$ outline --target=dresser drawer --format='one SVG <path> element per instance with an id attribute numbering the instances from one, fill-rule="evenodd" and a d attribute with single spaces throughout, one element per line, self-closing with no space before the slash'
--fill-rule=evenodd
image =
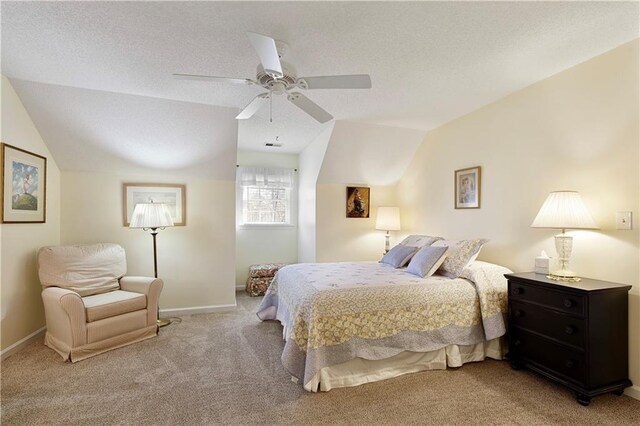
<path id="1" fill-rule="evenodd" d="M 536 305 L 511 300 L 509 315 L 509 324 L 515 326 L 528 330 L 533 331 L 565 343 L 582 348 L 585 346 L 585 320 L 571 316 Z"/>
<path id="2" fill-rule="evenodd" d="M 585 304 L 583 296 L 565 292 L 525 283 L 518 281 L 509 280 L 509 295 L 512 300 L 524 300 L 528 302 L 536 303 L 542 305 L 561 311 L 582 316 L 584 315 L 584 310 Z"/>
<path id="3" fill-rule="evenodd" d="M 510 351 L 515 358 L 520 361 L 525 363 L 529 361 L 539 368 L 541 368 L 553 374 L 564 376 L 565 378 L 580 384 L 585 383 L 586 360 L 585 353 L 577 350 L 573 350 L 548 340 L 515 328 L 510 331 Z"/>

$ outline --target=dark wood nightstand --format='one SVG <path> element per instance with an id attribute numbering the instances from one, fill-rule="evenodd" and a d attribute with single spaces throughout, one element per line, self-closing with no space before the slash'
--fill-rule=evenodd
<path id="1" fill-rule="evenodd" d="M 622 395 L 624 388 L 633 385 L 628 378 L 628 292 L 632 286 L 584 278 L 578 283 L 567 283 L 550 280 L 544 275 L 532 273 L 505 274 L 508 280 L 509 302 L 509 358 L 513 369 L 525 367 L 560 383 L 576 392 L 578 403 L 587 406 L 593 396 L 609 392 Z"/>

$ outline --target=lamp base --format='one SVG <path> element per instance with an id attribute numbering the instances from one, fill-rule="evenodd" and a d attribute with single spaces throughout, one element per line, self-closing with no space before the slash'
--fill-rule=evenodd
<path id="1" fill-rule="evenodd" d="M 556 281 L 569 282 L 578 282 L 582 280 L 577 276 L 576 273 L 568 269 L 572 248 L 573 239 L 571 236 L 565 235 L 563 229 L 563 233 L 555 236 L 555 244 L 559 262 L 560 269 L 551 272 L 547 277 L 548 278 Z"/>
<path id="2" fill-rule="evenodd" d="M 164 327 L 169 325 L 172 323 L 171 319 L 164 319 L 158 318 L 156 322 L 158 327 Z"/>

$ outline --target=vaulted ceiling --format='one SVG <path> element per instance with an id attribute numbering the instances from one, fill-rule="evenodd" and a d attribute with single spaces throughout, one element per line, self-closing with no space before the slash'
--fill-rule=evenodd
<path id="1" fill-rule="evenodd" d="M 98 123 L 102 116 L 112 123 L 137 105 L 128 116 L 138 117 L 147 129 L 153 126 L 154 118 L 141 112 L 158 104 L 153 98 L 178 102 L 164 105 L 168 112 L 154 120 L 184 136 L 180 141 L 186 150 L 193 150 L 201 160 L 215 154 L 235 123 L 232 116 L 260 92 L 260 88 L 219 83 L 174 80 L 171 73 L 191 73 L 254 79 L 258 58 L 244 32 L 254 31 L 288 42 L 289 50 L 284 58 L 295 65 L 300 76 L 369 73 L 374 86 L 371 90 L 309 90 L 305 94 L 339 119 L 429 130 L 506 95 L 638 37 L 638 2 L 143 2 L 2 2 L 2 73 L 11 79 L 33 115 L 45 141 L 54 153 L 71 148 L 64 143 L 87 144 L 87 155 L 106 149 L 94 139 L 112 140 L 139 136 L 133 119 L 119 134 L 98 135 L 110 126 Z M 238 148 L 257 151 L 276 138 L 284 144 L 280 152 L 299 152 L 324 128 L 280 96 L 273 104 L 273 123 L 269 123 L 267 110 L 240 124 Z M 62 142 L 93 122 L 97 127 L 83 140 Z M 140 153 L 153 147 L 153 138 L 141 138 Z M 168 111 L 175 107 L 179 112 L 175 118 Z M 131 94 L 142 98 L 133 102 Z"/>

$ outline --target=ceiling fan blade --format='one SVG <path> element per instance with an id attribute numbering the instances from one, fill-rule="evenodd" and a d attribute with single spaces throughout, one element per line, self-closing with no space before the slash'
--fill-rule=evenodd
<path id="1" fill-rule="evenodd" d="M 208 81 L 221 82 L 235 84 L 241 84 L 248 85 L 252 84 L 252 80 L 248 79 L 240 79 L 221 77 L 200 75 L 196 75 L 175 73 L 173 74 L 174 78 L 182 80 Z"/>
<path id="2" fill-rule="evenodd" d="M 288 100 L 319 122 L 321 123 L 325 123 L 333 119 L 333 116 L 319 106 L 308 98 L 300 93 L 296 92 L 288 94 Z"/>
<path id="3" fill-rule="evenodd" d="M 360 74 L 356 75 L 323 76 L 305 77 L 298 78 L 298 82 L 306 86 L 307 89 L 370 89 L 372 86 L 370 76 L 366 74 Z"/>
<path id="4" fill-rule="evenodd" d="M 235 118 L 238 119 L 246 119 L 250 118 L 261 108 L 268 102 L 269 98 L 269 93 L 265 93 L 258 95 L 246 106 L 243 109 Z"/>
<path id="5" fill-rule="evenodd" d="M 274 77 L 281 78 L 283 73 L 274 38 L 251 32 L 247 32 L 247 35 L 251 43 L 258 54 L 261 63 L 266 73 Z"/>

